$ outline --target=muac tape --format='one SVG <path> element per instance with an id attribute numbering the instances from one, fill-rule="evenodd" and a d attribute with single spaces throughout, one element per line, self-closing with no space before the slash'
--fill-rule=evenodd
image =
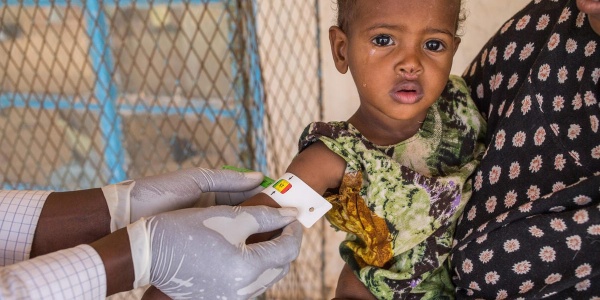
<path id="1" fill-rule="evenodd" d="M 293 207 L 298 209 L 298 213 L 297 220 L 308 229 L 310 227 L 328 211 L 332 208 L 332 204 L 316 192 L 299 178 L 292 173 L 286 173 L 272 184 L 261 192 L 268 195 L 282 207 Z"/>

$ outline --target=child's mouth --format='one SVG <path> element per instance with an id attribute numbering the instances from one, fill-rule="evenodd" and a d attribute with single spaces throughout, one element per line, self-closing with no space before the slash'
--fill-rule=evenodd
<path id="1" fill-rule="evenodd" d="M 394 100 L 400 103 L 405 104 L 413 104 L 419 101 L 423 96 L 422 90 L 419 84 L 412 82 L 404 82 L 395 87 L 390 94 Z"/>

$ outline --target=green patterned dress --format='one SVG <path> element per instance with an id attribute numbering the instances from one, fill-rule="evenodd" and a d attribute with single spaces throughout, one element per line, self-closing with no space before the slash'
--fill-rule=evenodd
<path id="1" fill-rule="evenodd" d="M 300 151 L 317 141 L 321 141 L 331 150 L 346 160 L 346 170 L 339 189 L 327 194 L 326 198 L 333 204 L 333 209 L 328 212 L 327 218 L 334 228 L 347 232 L 347 236 L 340 246 L 340 254 L 361 280 L 378 299 L 452 299 L 454 292 L 447 266 L 447 257 L 450 249 L 455 223 L 471 193 L 470 178 L 482 155 L 485 123 L 473 102 L 463 80 L 452 75 L 442 95 L 431 108 L 419 132 L 414 136 L 395 145 L 381 146 L 373 144 L 348 122 L 311 123 L 303 132 L 299 145 Z"/>

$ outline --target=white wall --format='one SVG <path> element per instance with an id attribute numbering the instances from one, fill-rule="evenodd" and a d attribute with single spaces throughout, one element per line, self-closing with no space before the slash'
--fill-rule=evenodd
<path id="1" fill-rule="evenodd" d="M 455 56 L 452 72 L 454 74 L 461 74 L 481 48 L 505 21 L 529 2 L 528 0 L 493 1 L 489 0 L 464 0 L 467 14 L 467 19 L 464 24 L 461 44 Z M 319 5 L 321 16 L 321 51 L 323 66 L 323 91 L 324 121 L 348 119 L 358 106 L 358 97 L 350 74 L 341 75 L 335 68 L 331 56 L 328 37 L 328 28 L 335 23 L 334 0 L 321 0 Z M 326 240 L 325 283 L 329 290 L 332 297 L 339 273 L 343 264 L 337 251 L 339 242 L 344 236 L 340 233 L 334 233 L 332 229 L 324 233 Z"/>

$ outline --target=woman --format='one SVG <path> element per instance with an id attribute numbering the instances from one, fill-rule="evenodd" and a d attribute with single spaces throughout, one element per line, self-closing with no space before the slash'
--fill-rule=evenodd
<path id="1" fill-rule="evenodd" d="M 464 77 L 480 110 L 488 119 L 487 151 L 474 178 L 474 192 L 457 227 L 451 259 L 458 298 L 540 298 L 546 296 L 561 298 L 589 299 L 600 296 L 600 259 L 595 242 L 600 240 L 600 134 L 598 128 L 600 110 L 598 105 L 600 68 L 600 0 L 535 0 L 509 20 L 488 43 L 466 71 Z"/>

